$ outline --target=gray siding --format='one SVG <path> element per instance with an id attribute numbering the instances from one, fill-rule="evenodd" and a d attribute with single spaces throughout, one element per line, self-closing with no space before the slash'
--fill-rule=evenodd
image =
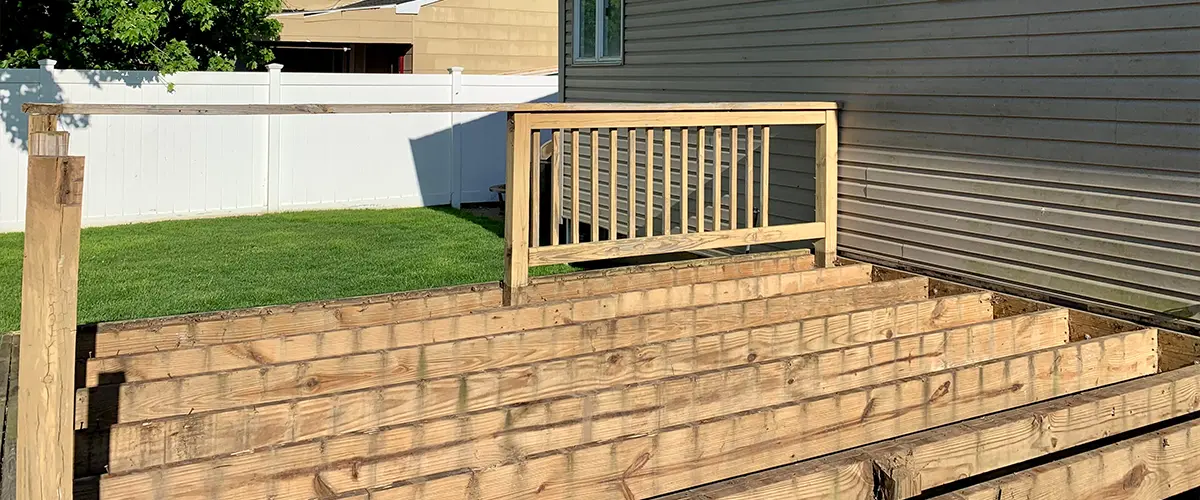
<path id="1" fill-rule="evenodd" d="M 626 0 L 625 64 L 618 66 L 573 66 L 571 59 L 571 0 L 566 0 L 564 99 L 568 101 L 674 102 L 679 101 L 835 100 L 843 104 L 839 218 L 843 255 L 953 275 L 1050 299 L 1134 314 L 1145 320 L 1187 330 L 1200 330 L 1200 2 L 1153 0 L 757 0 Z M 781 222 L 813 218 L 812 135 L 808 129 L 774 133 L 772 165 L 792 170 L 772 177 L 772 215 Z"/>

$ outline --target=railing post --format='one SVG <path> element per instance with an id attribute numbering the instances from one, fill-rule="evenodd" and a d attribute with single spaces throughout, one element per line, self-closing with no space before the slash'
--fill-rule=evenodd
<path id="1" fill-rule="evenodd" d="M 280 208 L 280 191 L 281 181 L 280 177 L 281 159 L 281 116 L 271 114 L 268 118 L 268 157 L 266 188 L 267 212 L 277 212 Z M 268 102 L 272 104 L 281 104 L 281 82 L 283 65 L 278 63 L 267 64 L 269 77 Z"/>
<path id="2" fill-rule="evenodd" d="M 838 124 L 836 110 L 826 110 L 825 115 L 825 123 L 818 127 L 816 134 L 816 200 L 815 204 L 817 221 L 825 223 L 825 235 L 823 239 L 816 242 L 815 246 L 817 263 L 825 267 L 833 266 L 837 256 L 837 225 L 838 169 Z"/>
<path id="3" fill-rule="evenodd" d="M 531 155 L 531 131 L 528 121 L 529 114 L 509 112 L 508 117 L 508 126 L 506 184 L 505 231 L 506 249 L 505 254 L 504 305 L 519 305 L 521 301 L 521 290 L 528 284 L 529 258 Z"/>
<path id="4" fill-rule="evenodd" d="M 18 500 L 68 499 L 72 496 L 74 445 L 74 381 L 83 166 L 83 157 L 67 157 L 69 135 L 65 132 L 57 132 L 57 115 L 29 115 L 29 159 L 21 306 L 21 324 L 18 393 L 16 485 Z"/>

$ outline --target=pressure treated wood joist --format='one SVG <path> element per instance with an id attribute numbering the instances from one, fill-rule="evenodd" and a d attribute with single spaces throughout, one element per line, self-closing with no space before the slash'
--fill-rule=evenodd
<path id="1" fill-rule="evenodd" d="M 747 280 L 718 282 L 709 287 L 698 285 L 624 294 L 571 303 L 566 307 L 542 306 L 461 317 L 411 331 L 409 335 L 381 336 L 383 340 L 414 346 L 370 353 L 312 360 L 121 385 L 118 423 L 122 423 L 360 390 L 470 370 L 471 363 L 495 368 L 527 359 L 557 358 L 556 349 L 571 351 L 608 346 L 635 345 L 647 334 L 643 320 L 660 320 L 660 331 L 713 323 L 717 329 L 731 330 L 746 325 L 776 323 L 791 317 L 806 317 L 803 311 L 830 306 L 837 312 L 925 297 L 926 278 L 911 278 L 845 287 L 870 281 L 870 267 L 851 266 L 781 275 L 777 286 L 766 276 L 746 287 Z M 676 301 L 726 304 L 687 310 L 674 321 L 669 314 L 651 314 L 669 310 Z M 705 293 L 709 298 L 697 300 L 703 287 L 712 290 Z M 565 325 L 548 329 L 544 325 Z"/>
<path id="2" fill-rule="evenodd" d="M 272 450 L 139 474 L 157 484 L 168 484 L 173 491 L 188 491 L 213 482 L 214 474 L 220 474 L 221 496 L 243 496 L 242 488 L 270 488 L 276 498 L 307 498 L 318 493 L 310 485 L 319 483 L 338 491 L 385 486 L 397 481 L 464 468 L 484 468 L 497 465 L 514 453 L 535 454 L 654 431 L 661 426 L 673 426 L 859 387 L 1067 343 L 1066 311 L 1059 309 L 1002 319 L 983 325 L 909 335 L 856 346 L 764 362 L 753 358 L 733 367 L 721 366 L 720 345 L 709 343 L 709 352 L 697 352 L 694 357 L 718 359 L 711 371 L 682 373 L 632 386 L 618 387 L 581 397 L 533 403 L 537 411 L 508 408 L 393 429 L 380 429 L 368 434 L 349 435 Z M 543 418 L 552 416 L 560 422 L 524 421 L 528 412 Z M 1015 339 L 1006 343 L 993 342 L 995 335 Z M 123 488 L 140 488 L 125 481 Z M 275 485 L 259 484 L 274 479 Z"/>
<path id="3" fill-rule="evenodd" d="M 451 317 L 313 333 L 303 331 L 247 342 L 238 342 L 94 359 L 87 361 L 86 385 L 96 387 L 103 373 L 124 373 L 123 380 L 130 383 L 166 379 L 178 379 L 192 375 L 264 368 L 276 369 L 288 363 L 341 357 L 355 354 L 388 351 L 403 355 L 425 345 L 522 333 L 521 345 L 531 349 L 549 344 L 522 338 L 539 330 L 548 335 L 564 338 L 583 335 L 583 325 L 619 317 L 684 307 L 674 304 L 696 298 L 697 294 L 712 296 L 700 304 L 722 304 L 871 283 L 871 268 L 866 266 L 846 266 L 837 268 L 812 270 L 707 283 L 654 288 L 641 292 L 625 292 L 582 301 L 523 307 L 507 311 L 487 310 Z M 345 360 L 346 365 L 378 365 L 378 360 L 363 359 L 362 363 Z M 486 348 L 501 352 L 508 350 L 488 340 Z M 629 297 L 639 295 L 648 299 L 642 303 Z"/>
<path id="4" fill-rule="evenodd" d="M 1165 429 L 1112 444 L 1104 447 L 990 481 L 956 492 L 937 497 L 936 500 L 1008 500 L 1040 498 L 1125 500 L 1167 498 L 1200 487 L 1200 419 L 1193 419 Z"/>
<path id="5" fill-rule="evenodd" d="M 442 288 L 347 299 L 150 319 L 99 324 L 92 358 L 104 358 L 142 353 L 155 353 L 201 346 L 245 342 L 294 334 L 330 332 L 449 317 L 500 308 L 502 296 L 500 287 L 495 283 Z M 793 251 L 780 254 L 755 254 L 652 264 L 607 270 L 581 272 L 569 275 L 534 278 L 529 286 L 523 289 L 522 303 L 552 303 L 603 295 L 797 272 L 815 268 L 813 257 L 806 251 Z"/>
<path id="6" fill-rule="evenodd" d="M 1155 369 L 1156 330 L 1139 330 L 862 389 L 661 429 L 653 432 L 542 455 L 519 457 L 499 467 L 444 476 L 435 476 L 398 483 L 383 491 L 372 491 L 372 498 L 458 498 L 468 493 L 485 499 L 570 496 L 574 498 L 644 498 L 755 471 L 1066 394 L 1151 374 Z"/>
<path id="7" fill-rule="evenodd" d="M 111 454 L 114 469 L 143 467 L 164 454 L 182 460 L 339 433 L 360 431 L 458 412 L 534 400 L 553 390 L 563 391 L 571 388 L 549 374 L 564 370 L 582 380 L 607 365 L 561 360 L 559 370 L 549 369 L 544 362 L 398 384 L 386 380 L 367 390 L 324 394 L 268 404 L 231 409 L 212 402 L 213 411 L 203 412 L 179 406 L 176 413 L 154 421 L 122 423 L 112 427 Z M 870 284 L 722 306 L 701 318 L 689 311 L 677 311 L 621 320 L 585 338 L 563 337 L 570 344 L 584 343 L 589 349 L 600 350 L 673 340 L 702 333 L 728 332 L 756 325 L 774 325 L 783 321 L 793 321 L 792 333 L 811 324 L 785 318 L 813 318 L 900 302 L 915 301 L 929 297 L 925 278 L 904 278 Z M 980 308 L 980 295 L 961 301 L 936 301 L 914 306 L 898 305 L 897 313 L 926 316 L 933 325 L 990 317 L 990 308 Z M 167 394 L 145 390 L 146 395 L 173 397 L 185 393 L 178 389 Z M 212 380 L 214 390 L 224 387 L 219 376 Z M 632 342 L 616 332 L 636 332 Z M 887 328 L 874 330 L 886 335 Z"/>
<path id="8" fill-rule="evenodd" d="M 1050 453 L 1059 452 L 1200 411 L 1200 364 L 1035 404 L 868 446 L 849 450 L 817 460 L 795 464 L 670 495 L 663 500 L 707 499 L 712 500 L 791 498 L 801 499 L 836 498 L 847 500 L 905 499 L 917 496 L 933 488 L 1028 461 Z M 1179 333 L 1159 332 L 1159 344 Z"/>

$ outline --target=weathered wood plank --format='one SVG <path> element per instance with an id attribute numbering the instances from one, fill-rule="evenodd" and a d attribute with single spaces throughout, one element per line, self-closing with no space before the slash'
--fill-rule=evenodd
<path id="1" fill-rule="evenodd" d="M 529 261 L 530 233 L 529 228 L 531 204 L 529 179 L 532 174 L 531 163 L 535 161 L 531 142 L 532 132 L 528 113 L 508 113 L 508 144 L 506 177 L 505 218 L 505 233 L 504 273 L 502 285 L 503 295 L 502 299 L 505 306 L 518 306 L 522 297 L 520 291 L 529 285 Z"/>
<path id="2" fill-rule="evenodd" d="M 563 156 L 565 152 L 561 129 L 555 129 L 552 133 L 552 140 L 554 145 L 550 179 L 551 185 L 551 222 L 550 226 L 551 236 L 551 245 L 557 245 L 561 243 L 560 234 L 560 228 L 563 219 L 562 210 Z"/>
<path id="3" fill-rule="evenodd" d="M 997 479 L 937 498 L 941 500 L 988 500 L 1091 498 L 1108 500 L 1166 498 L 1200 487 L 1200 420 L 1194 419 L 1157 432 L 1129 439 L 1085 453 Z"/>
<path id="4" fill-rule="evenodd" d="M 652 374 L 687 367 L 693 351 L 687 349 L 671 358 L 651 346 L 622 354 L 615 361 L 604 358 L 595 362 L 567 359 L 333 395 L 295 400 L 253 407 L 184 415 L 155 421 L 116 425 L 112 429 L 112 470 L 130 470 L 161 463 L 235 452 L 349 432 L 367 431 L 381 427 L 538 400 L 583 390 L 610 377 L 597 372 L 636 370 L 636 373 Z M 929 302 L 922 279 L 910 279 L 726 305 L 698 315 L 694 310 L 669 312 L 602 325 L 580 338 L 561 339 L 562 344 L 583 343 L 592 349 L 607 350 L 623 344 L 616 331 L 642 331 L 634 343 L 665 342 L 692 335 L 734 331 L 754 325 L 767 325 L 870 308 L 883 308 L 899 302 L 923 301 L 894 307 L 897 317 L 929 317 L 915 324 L 951 325 L 988 315 L 978 296 Z M 766 351 L 768 343 L 781 356 L 791 352 L 806 352 L 798 343 L 809 338 L 796 333 L 796 327 L 781 326 L 773 329 L 755 328 L 750 338 L 729 335 L 730 353 L 743 360 Z M 845 330 L 844 318 L 801 323 L 804 332 L 829 332 L 820 342 L 850 342 L 873 339 L 900 331 L 900 326 L 870 329 L 866 311 L 858 313 L 855 331 Z M 567 379 L 543 379 L 546 371 L 569 370 Z M 879 322 L 887 324 L 886 309 L 869 315 L 885 315 Z M 696 325 L 681 332 L 678 325 Z M 736 348 L 742 344 L 756 347 Z"/>
<path id="5" fill-rule="evenodd" d="M 827 498 L 838 493 L 842 499 L 875 500 L 875 493 L 884 493 L 886 498 L 911 498 L 927 490 L 964 478 L 996 470 L 1038 457 L 1181 416 L 1200 410 L 1200 366 L 1190 366 L 1178 370 L 1122 383 L 973 420 L 837 454 L 812 462 L 805 462 L 668 496 L 663 500 L 710 499 Z M 891 486 L 885 488 L 874 474 L 881 474 Z M 863 476 L 855 471 L 877 471 Z"/>
<path id="6" fill-rule="evenodd" d="M 141 353 L 154 353 L 192 347 L 251 341 L 300 333 L 314 333 L 379 326 L 421 320 L 444 318 L 495 309 L 501 307 L 501 292 L 496 284 L 485 284 L 406 292 L 355 299 L 269 307 L 102 324 L 97 335 L 95 358 Z M 757 254 L 638 266 L 534 279 L 524 292 L 529 303 L 554 303 L 583 297 L 642 290 L 649 287 L 674 286 L 810 269 L 814 266 L 813 257 L 802 252 L 793 252 L 786 255 Z"/>
<path id="7" fill-rule="evenodd" d="M 548 265 L 618 258 L 765 244 L 790 242 L 821 238 L 826 235 L 825 223 L 815 222 L 769 227 L 719 231 L 715 230 L 701 234 L 678 234 L 642 237 L 633 240 L 603 241 L 529 249 L 531 265 Z"/>
<path id="8" fill-rule="evenodd" d="M 4 336 L 5 355 L 10 360 L 4 378 L 6 398 L 3 416 L 4 420 L 4 429 L 0 451 L 0 499 L 7 500 L 12 500 L 16 498 L 16 446 L 17 432 L 16 425 L 18 405 L 18 391 L 17 382 L 19 371 L 19 358 L 20 340 L 11 336 Z"/>
<path id="9" fill-rule="evenodd" d="M 271 491 L 275 498 L 309 498 L 320 493 L 312 489 L 315 483 L 338 493 L 389 485 L 397 481 L 464 468 L 480 469 L 498 465 L 516 453 L 531 455 L 652 431 L 662 426 L 671 426 L 818 396 L 991 359 L 1068 342 L 1066 310 L 1053 310 L 995 321 L 986 329 L 968 328 L 899 337 L 858 346 L 768 361 L 726 358 L 719 342 L 690 346 L 672 356 L 705 364 L 712 369 L 692 374 L 683 373 L 633 386 L 618 387 L 585 396 L 583 403 L 569 399 L 535 403 L 537 411 L 505 409 L 360 435 L 340 436 L 320 443 L 321 459 L 313 460 L 311 442 L 262 454 L 244 455 L 163 470 L 115 481 L 120 490 L 141 491 L 154 485 L 171 494 L 202 489 L 206 495 L 245 497 L 250 491 Z M 1006 344 L 992 343 L 991 335 L 1011 335 L 1015 341 Z M 644 397 L 648 394 L 689 395 L 656 401 Z M 1016 325 L 1024 325 L 1025 341 L 1016 341 Z M 527 421 L 528 413 L 537 413 L 539 420 Z M 544 369 L 542 383 L 549 377 Z"/>
<path id="10" fill-rule="evenodd" d="M 838 150 L 839 132 L 836 112 L 826 112 L 826 123 L 816 129 L 816 161 L 815 165 L 816 187 L 815 205 L 816 209 L 816 220 L 826 223 L 826 233 L 823 239 L 816 243 L 815 249 L 820 265 L 827 267 L 832 265 L 837 257 L 838 178 L 839 162 Z M 770 139 L 764 131 L 764 151 Z"/>
<path id="11" fill-rule="evenodd" d="M 17 499 L 71 498 L 74 432 L 73 421 L 75 351 L 84 157 L 68 157 L 68 134 L 55 131 L 57 116 L 29 116 L 29 143 L 23 271 L 21 282 L 21 353 L 26 359 L 20 364 L 18 394 L 21 401 L 16 423 L 22 438 L 17 441 Z"/>
<path id="12" fill-rule="evenodd" d="M 428 113 L 463 112 L 647 112 L 700 111 L 817 110 L 836 109 L 839 105 L 834 102 L 742 102 L 714 103 L 530 103 L 504 104 L 264 104 L 224 105 L 153 105 L 62 103 L 26 103 L 21 106 L 25 113 L 39 115 L 72 114 L 95 115 L 213 115 L 353 114 Z"/>
<path id="13" fill-rule="evenodd" d="M 712 420 L 680 425 L 556 453 L 516 458 L 501 466 L 466 474 L 484 499 L 570 496 L 574 498 L 644 498 L 759 470 L 1037 401 L 1151 374 L 1155 368 L 1155 331 L 1147 330 L 1086 341 L 1055 348 L 814 399 L 798 401 Z M 462 480 L 451 475 L 424 483 L 427 499 L 455 498 L 463 492 L 436 487 Z M 661 394 L 648 394 L 643 397 L 656 405 L 665 402 Z"/>

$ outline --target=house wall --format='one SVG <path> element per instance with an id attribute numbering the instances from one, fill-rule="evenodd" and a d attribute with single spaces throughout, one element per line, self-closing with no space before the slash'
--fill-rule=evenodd
<path id="1" fill-rule="evenodd" d="M 557 31 L 558 27 L 557 0 L 443 0 L 421 7 L 418 15 L 397 14 L 394 9 L 361 10 L 309 16 L 279 16 L 283 28 L 281 42 L 393 43 L 413 44 L 413 73 L 443 73 L 450 67 L 461 66 L 471 73 L 504 73 L 556 68 L 558 59 Z"/>
<path id="2" fill-rule="evenodd" d="M 564 100 L 633 102 L 834 100 L 843 103 L 839 223 L 843 255 L 945 273 L 1047 299 L 1135 315 L 1141 319 L 1183 329 L 1200 329 L 1200 42 L 1200 2 L 1153 0 L 954 0 L 773 0 L 750 2 L 719 0 L 627 0 L 624 65 L 583 67 L 571 64 L 572 0 L 566 0 Z M 809 129 L 774 137 L 772 166 L 790 171 L 773 176 L 772 216 L 781 222 L 813 219 L 813 139 Z"/>

